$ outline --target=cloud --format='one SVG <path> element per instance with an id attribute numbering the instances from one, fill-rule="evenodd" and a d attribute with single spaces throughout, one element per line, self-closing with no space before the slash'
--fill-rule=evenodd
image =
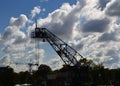
<path id="1" fill-rule="evenodd" d="M 43 62 L 45 52 L 44 49 L 34 49 L 36 48 L 33 49 L 26 52 L 29 59 L 32 59 L 33 62 L 37 62 L 36 61 L 40 63 L 38 64 L 42 64 Z M 34 58 L 33 59 L 33 57 L 34 57 Z"/>
<path id="2" fill-rule="evenodd" d="M 111 23 L 109 30 L 110 28 L 110 30 L 106 31 L 108 32 L 105 32 L 102 34 L 101 35 L 98 39 L 98 42 L 116 42 L 114 43 L 119 42 L 120 38 L 120 34 L 119 36 L 120 30 L 119 31 L 120 26 L 116 23 Z"/>
<path id="3" fill-rule="evenodd" d="M 79 42 L 79 43 L 74 46 L 76 47 L 73 46 L 75 49 L 80 50 L 83 48 L 84 48 L 84 43 L 83 42 Z"/>
<path id="4" fill-rule="evenodd" d="M 22 14 L 17 18 L 12 17 L 10 20 L 10 25 L 5 28 L 5 31 L 2 36 L 2 40 L 5 42 L 10 42 L 10 40 L 12 44 L 14 41 L 14 44 L 19 42 L 20 44 L 20 39 L 22 41 L 26 39 L 26 35 L 25 32 L 22 31 L 21 28 L 25 27 L 26 24 L 28 20 L 27 16 L 23 14 Z"/>
<path id="5" fill-rule="evenodd" d="M 118 64 L 120 60 L 120 58 L 119 57 L 120 55 L 119 55 L 119 51 L 114 49 L 110 49 L 110 50 L 108 50 L 108 52 L 106 53 L 106 56 L 108 56 L 108 59 L 106 61 L 104 61 L 105 65 L 108 66 L 109 68 L 118 68 L 119 67 L 119 64 Z M 112 64 L 112 65 L 111 64 Z M 111 66 L 110 65 L 111 65 Z"/>
<path id="6" fill-rule="evenodd" d="M 106 10 L 111 2 L 111 0 L 103 0 L 105 1 L 99 0 L 78 0 L 76 4 L 72 5 L 68 4 L 70 3 L 65 3 L 58 9 L 57 9 L 50 13 L 48 15 L 46 18 L 42 18 L 38 19 L 38 26 L 47 28 L 48 29 L 53 33 L 55 34 L 63 40 L 68 40 L 65 42 L 67 42 L 78 51 L 82 55 L 91 59 L 95 62 L 97 63 L 101 62 L 105 62 L 104 64 L 108 67 L 114 67 L 113 64 L 111 64 L 107 65 L 107 60 L 111 61 L 111 57 L 113 60 L 117 60 L 113 57 L 116 55 L 110 55 L 108 56 L 107 54 L 110 49 L 116 49 L 115 50 L 119 48 L 114 48 L 112 47 L 117 47 L 119 43 L 119 37 L 117 36 L 119 31 L 119 29 L 116 30 L 116 26 L 118 29 L 119 27 L 120 26 L 116 25 L 116 19 L 111 16 L 106 15 Z M 59 64 L 59 60 L 57 59 L 51 59 L 51 62 L 47 63 L 48 64 L 52 66 L 52 68 L 58 68 L 57 65 L 61 65 L 62 63 Z M 29 32 L 35 28 L 35 24 L 33 24 L 33 25 L 29 27 Z M 108 42 L 110 43 L 107 43 Z M 114 46 L 113 45 L 114 43 Z"/>
<path id="7" fill-rule="evenodd" d="M 106 67 L 112 68 L 116 65 L 119 67 L 118 63 L 119 62 L 115 60 L 119 60 L 120 56 L 118 52 L 114 54 L 108 54 L 111 49 L 116 52 L 118 49 L 119 51 L 119 38 L 120 40 L 119 33 L 119 23 L 116 24 L 116 19 L 112 17 L 115 17 L 113 16 L 108 16 L 107 11 L 111 11 L 108 8 L 113 5 L 113 0 L 89 0 L 79 0 L 73 5 L 68 4 L 70 3 L 65 3 L 59 8 L 48 14 L 49 15 L 45 18 L 42 18 L 38 19 L 38 26 L 47 28 L 48 29 L 53 33 L 55 34 L 63 40 L 68 40 L 65 42 L 67 42 L 73 47 L 82 55 L 87 58 L 89 58 L 93 60 L 93 61 L 97 63 L 101 63 L 103 62 Z M 49 65 L 54 69 L 62 67 L 62 63 L 63 64 L 60 59 L 61 58 L 54 58 L 47 62 L 48 66 Z M 28 32 L 29 32 L 35 28 L 35 24 L 34 24 L 30 26 Z M 111 64 L 107 63 L 110 61 Z M 71 42 L 71 43 L 68 42 L 72 41 Z M 118 0 L 114 1 L 115 2 Z M 115 63 L 113 62 L 116 62 L 116 64 Z M 77 36 L 76 34 L 77 32 Z M 117 55 L 117 59 L 116 57 Z"/>
<path id="8" fill-rule="evenodd" d="M 61 57 L 56 57 L 47 62 L 48 65 L 54 70 L 61 68 L 62 68 L 63 64 L 63 63 L 60 58 Z"/>
<path id="9" fill-rule="evenodd" d="M 3 35 L 2 36 L 2 41 L 3 39 L 4 43 L 8 43 L 9 42 L 11 44 L 19 44 L 17 43 L 27 42 L 27 41 L 26 34 L 20 30 L 15 26 L 8 26 L 5 31 Z M 26 40 L 26 41 L 25 41 L 25 40 Z"/>
<path id="10" fill-rule="evenodd" d="M 82 0 L 87 2 L 86 3 L 83 7 L 80 13 L 80 16 L 85 18 L 86 20 L 86 21 L 98 19 L 102 19 L 105 18 L 104 11 L 102 11 L 98 9 L 99 7 L 98 8 L 99 4 L 99 0 L 92 0 L 90 1 L 88 0 Z"/>
<path id="11" fill-rule="evenodd" d="M 81 10 L 83 6 L 80 2 L 77 2 L 76 6 L 72 6 L 68 3 L 64 3 L 60 8 L 56 10 L 51 13 L 49 13 L 49 14 L 46 18 L 42 19 L 39 19 L 38 22 L 38 26 L 42 27 L 46 27 L 47 28 L 55 34 L 57 34 L 57 36 L 61 37 L 59 38 L 67 39 L 71 38 L 73 36 L 73 32 L 72 32 L 75 27 L 77 22 L 79 22 L 79 17 L 80 17 L 79 13 Z"/>
<path id="12" fill-rule="evenodd" d="M 111 32 L 112 33 L 105 33 L 101 36 L 99 37 L 98 41 L 100 42 L 104 42 L 115 41 L 113 42 L 117 41 L 118 41 L 118 40 L 115 33 Z"/>
<path id="13" fill-rule="evenodd" d="M 120 8 L 119 0 L 112 0 L 107 6 L 106 10 L 106 14 L 110 16 L 113 16 L 120 17 L 120 10 L 119 12 Z"/>
<path id="14" fill-rule="evenodd" d="M 15 18 L 13 16 L 10 20 L 10 25 L 13 26 L 18 26 L 16 27 L 20 28 L 24 27 L 26 23 L 28 20 L 27 16 L 23 14 L 22 14 L 18 17 L 20 18 Z"/>
<path id="15" fill-rule="evenodd" d="M 24 43 L 22 44 L 28 43 L 29 39 L 29 38 L 24 37 L 20 36 L 18 36 L 13 43 L 13 46 L 15 43 L 15 45 L 20 44 Z"/>
<path id="16" fill-rule="evenodd" d="M 34 17 L 41 12 L 41 10 L 40 6 L 36 6 L 36 8 L 35 6 L 31 12 L 32 19 Z"/>
<path id="17" fill-rule="evenodd" d="M 3 66 L 8 66 L 10 63 L 10 57 L 8 53 L 7 55 L 3 56 L 1 60 L 0 58 L 0 65 Z"/>
<path id="18" fill-rule="evenodd" d="M 16 50 L 16 49 L 17 48 L 17 49 L 18 51 L 19 49 L 18 48 L 21 48 L 19 47 L 18 47 L 15 46 L 18 44 L 22 44 L 27 43 L 28 39 L 27 41 L 27 37 L 25 33 L 26 32 L 24 32 L 20 29 L 23 28 L 26 24 L 28 20 L 27 16 L 23 14 L 22 14 L 17 18 L 12 17 L 10 20 L 10 25 L 5 28 L 5 31 L 1 37 L 1 40 L 4 45 L 4 49 L 1 49 L 5 52 L 9 52 L 8 51 L 10 52 L 9 48 L 10 50 L 10 47 L 12 52 L 12 48 L 14 50 Z"/>
<path id="19" fill-rule="evenodd" d="M 94 19 L 96 20 L 91 20 L 85 23 L 82 28 L 82 30 L 81 28 L 82 32 L 101 32 L 101 33 L 107 30 L 109 25 L 110 20 L 106 19 Z"/>
<path id="20" fill-rule="evenodd" d="M 17 57 L 15 56 L 20 56 L 16 58 L 21 58 L 26 54 L 22 51 L 24 51 L 26 47 L 26 43 L 27 44 L 29 43 L 29 39 L 26 34 L 26 33 L 22 31 L 23 29 L 21 28 L 25 27 L 26 24 L 28 20 L 27 16 L 23 14 L 22 14 L 17 18 L 12 17 L 10 20 L 10 25 L 6 27 L 4 32 L 1 36 L 1 41 L 3 45 L 2 50 L 1 48 L 1 52 L 5 53 L 3 54 L 8 54 L 10 58 L 10 61 L 12 61 Z M 19 55 L 20 54 L 22 55 Z"/>
<path id="21" fill-rule="evenodd" d="M 103 10 L 107 7 L 105 6 L 112 0 L 99 0 L 99 1 L 98 5 L 99 3 L 98 9 L 99 7 L 102 11 Z"/>
<path id="22" fill-rule="evenodd" d="M 16 28 L 11 26 L 8 26 L 5 30 L 4 34 L 2 35 L 2 39 L 6 39 L 10 37 L 8 36 L 12 36 L 12 32 L 13 34 L 16 30 Z"/>

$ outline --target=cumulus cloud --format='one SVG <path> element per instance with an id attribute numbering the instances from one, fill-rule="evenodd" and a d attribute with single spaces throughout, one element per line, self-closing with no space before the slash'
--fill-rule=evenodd
<path id="1" fill-rule="evenodd" d="M 56 57 L 47 62 L 48 65 L 54 70 L 61 68 L 62 68 L 63 64 L 63 63 L 59 57 Z"/>
<path id="2" fill-rule="evenodd" d="M 1 39 L 3 43 L 5 46 L 12 45 L 23 44 L 28 42 L 29 41 L 29 37 L 28 39 L 26 35 L 23 31 L 20 30 L 16 27 L 12 26 L 8 26 L 5 31 L 3 35 L 2 34 L 2 39 Z M 18 48 L 19 48 L 19 47 L 18 46 Z"/>
<path id="3" fill-rule="evenodd" d="M 107 6 L 106 10 L 106 14 L 110 16 L 113 16 L 120 17 L 120 10 L 119 12 L 120 8 L 119 0 L 112 0 Z"/>
<path id="4" fill-rule="evenodd" d="M 12 32 L 13 34 L 16 30 L 16 28 L 11 26 L 8 26 L 5 30 L 4 34 L 3 34 L 2 38 L 5 39 L 9 38 L 9 36 L 12 36 Z"/>
<path id="5" fill-rule="evenodd" d="M 95 20 L 91 20 L 85 23 L 81 30 L 83 31 L 81 32 L 102 32 L 106 31 L 109 27 L 108 28 L 110 20 L 106 19 L 99 19 L 101 20 L 97 19 Z"/>
<path id="6" fill-rule="evenodd" d="M 14 49 L 18 48 L 19 48 L 21 47 L 16 47 L 16 44 L 22 44 L 28 41 L 27 38 L 26 34 L 24 34 L 26 33 L 22 31 L 21 28 L 23 28 L 27 22 L 28 20 L 27 16 L 23 14 L 21 14 L 20 17 L 16 18 L 12 17 L 10 20 L 10 25 L 5 28 L 5 31 L 1 37 L 1 39 L 5 47 L 4 48 L 3 50 L 2 48 L 3 51 L 8 52 L 10 48 L 14 50 Z M 14 48 L 13 47 L 14 44 Z"/>
<path id="7" fill-rule="evenodd" d="M 10 20 L 11 27 L 12 26 L 17 26 L 18 28 L 22 28 L 24 25 L 25 27 L 25 25 L 28 20 L 27 16 L 23 14 L 22 14 L 18 17 L 20 18 L 16 18 L 12 17 Z"/>
<path id="8" fill-rule="evenodd" d="M 119 54 L 118 56 L 119 51 L 111 49 L 109 50 L 108 51 L 106 55 L 108 56 L 112 56 L 112 60 L 111 58 L 112 61 L 111 62 L 115 63 L 119 62 L 119 56 L 118 58 Z"/>
<path id="9" fill-rule="evenodd" d="M 105 18 L 104 11 L 102 11 L 98 9 L 99 3 L 99 1 L 97 0 L 90 0 L 92 1 L 86 0 L 82 0 L 85 1 L 86 1 L 86 3 L 81 12 L 80 11 L 80 15 L 86 19 L 86 21 L 91 20 L 97 19 L 101 19 Z"/>
<path id="10" fill-rule="evenodd" d="M 9 41 L 14 39 L 16 42 L 17 43 L 17 39 L 18 41 L 24 39 L 26 36 L 26 34 L 22 31 L 20 29 L 23 28 L 25 25 L 27 23 L 28 19 L 26 15 L 22 14 L 20 16 L 19 18 L 15 18 L 13 17 L 10 19 L 10 26 L 8 26 L 5 28 L 5 32 L 3 33 L 2 38 L 3 40 Z M 18 40 L 18 39 L 20 39 Z"/>
<path id="11" fill-rule="evenodd" d="M 28 39 L 26 34 L 24 34 L 26 33 L 22 31 L 23 29 L 21 28 L 25 27 L 26 24 L 28 20 L 27 16 L 23 14 L 22 14 L 17 18 L 12 17 L 10 20 L 10 25 L 6 27 L 4 32 L 1 36 L 1 39 L 3 47 L 1 48 L 1 52 L 3 52 L 5 54 L 10 55 L 8 56 L 12 58 L 8 58 L 11 60 L 9 61 L 13 61 L 13 59 L 17 56 L 19 56 L 19 58 L 23 56 L 23 52 L 21 52 L 25 50 L 25 44 L 28 43 Z M 9 63 L 11 62 L 6 62 L 6 64 Z M 21 55 L 17 55 L 20 53 L 21 53 Z M 3 62 L 5 62 L 4 60 Z"/>
<path id="12" fill-rule="evenodd" d="M 0 60 L 0 65 L 3 66 L 8 66 L 10 63 L 10 57 L 8 53 L 7 55 L 3 56 Z"/>
<path id="13" fill-rule="evenodd" d="M 35 6 L 31 12 L 32 19 L 34 17 L 41 12 L 41 8 L 38 6 L 36 6 L 36 8 Z"/>
<path id="14" fill-rule="evenodd" d="M 109 67 L 110 68 L 119 68 L 119 63 L 118 65 L 120 58 L 119 59 L 120 54 L 119 56 L 119 51 L 115 49 L 112 49 L 108 50 L 108 52 L 106 54 L 107 57 L 108 55 L 108 59 L 104 61 L 103 61 L 105 65 Z M 109 65 L 112 64 L 111 66 Z"/>
<path id="15" fill-rule="evenodd" d="M 117 49 L 119 37 L 117 36 L 119 31 L 118 28 L 116 32 L 116 27 L 113 27 L 117 24 L 115 23 L 116 21 L 114 17 L 106 15 L 106 11 L 109 10 L 110 12 L 110 9 L 108 9 L 110 6 L 113 0 L 89 0 L 78 0 L 76 4 L 72 5 L 68 4 L 70 3 L 65 3 L 58 9 L 48 14 L 49 15 L 45 18 L 42 18 L 38 19 L 38 26 L 43 27 L 45 27 L 62 39 L 65 40 L 70 40 L 68 43 L 84 56 L 90 58 L 94 61 L 98 63 L 101 62 L 105 62 L 106 64 L 107 58 L 110 62 L 111 57 L 114 61 L 114 58 L 115 54 L 111 55 L 108 56 L 107 54 L 109 50 L 113 48 L 112 44 L 113 46 L 113 43 L 117 44 L 114 47 L 116 47 L 115 49 Z M 30 25 L 29 30 L 33 30 L 33 29 L 35 26 L 35 24 L 31 26 Z M 113 67 L 112 64 L 110 64 L 106 66 L 109 67 Z M 51 60 L 51 64 L 55 62 Z M 56 61 L 54 61 L 58 64 L 60 62 Z M 105 44 L 108 42 L 110 42 L 109 44 Z M 118 58 L 120 58 L 119 56 Z"/>
<path id="16" fill-rule="evenodd" d="M 120 28 L 119 24 L 118 26 L 117 23 L 114 23 L 113 25 L 112 23 L 109 29 L 111 28 L 113 30 L 108 30 L 108 31 L 103 33 L 98 39 L 99 42 L 112 42 L 110 41 L 117 43 L 115 42 L 119 42 L 120 38 L 119 35 L 120 37 L 119 33 L 120 33 L 119 27 Z"/>
<path id="17" fill-rule="evenodd" d="M 28 56 L 29 59 L 32 59 L 33 62 L 37 62 L 36 61 L 40 63 L 41 65 L 43 62 L 43 60 L 45 52 L 44 49 L 38 49 L 36 50 L 35 48 L 30 51 L 28 51 L 26 52 Z M 28 52 L 29 53 L 27 53 L 27 52 Z M 33 59 L 33 57 L 34 57 L 34 58 Z"/>
<path id="18" fill-rule="evenodd" d="M 48 17 L 47 17 L 44 19 L 39 19 L 38 21 L 38 25 L 41 27 L 45 27 L 47 28 L 55 34 L 56 34 L 61 38 L 68 39 L 72 37 L 73 32 L 72 32 L 75 27 L 76 24 L 79 20 L 79 15 L 80 17 L 79 13 L 81 10 L 83 6 L 84 5 L 79 2 L 77 2 L 76 6 L 74 6 L 76 5 L 72 6 L 68 3 L 64 3 L 60 8 L 56 10 L 51 13 L 49 13 Z"/>
<path id="19" fill-rule="evenodd" d="M 97 40 L 100 42 L 105 42 L 114 41 L 118 41 L 118 40 L 115 33 L 111 32 L 112 33 L 105 33 Z"/>
<path id="20" fill-rule="evenodd" d="M 98 8 L 101 8 L 99 9 L 104 10 L 106 6 L 111 0 L 99 0 L 99 1 L 98 5 L 99 4 Z"/>

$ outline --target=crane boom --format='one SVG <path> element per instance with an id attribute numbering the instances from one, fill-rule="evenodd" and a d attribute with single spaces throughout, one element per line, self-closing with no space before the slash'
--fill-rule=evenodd
<path id="1" fill-rule="evenodd" d="M 49 29 L 44 28 L 40 28 L 36 27 L 34 32 L 31 33 L 31 38 L 34 38 L 39 39 L 40 38 L 44 40 L 42 41 L 47 41 L 52 47 L 60 57 L 64 63 L 68 65 L 73 66 L 78 64 L 78 62 L 76 58 L 78 56 L 80 56 L 82 58 L 84 57 L 81 55 L 74 49 L 66 43 L 63 41 L 58 37 L 48 30 Z"/>

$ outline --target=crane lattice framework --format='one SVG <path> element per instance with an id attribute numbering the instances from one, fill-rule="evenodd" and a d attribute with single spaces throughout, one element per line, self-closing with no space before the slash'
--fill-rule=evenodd
<path id="1" fill-rule="evenodd" d="M 49 29 L 44 28 L 40 28 L 36 26 L 35 31 L 31 33 L 31 38 L 39 39 L 39 38 L 43 39 L 44 42 L 47 41 L 57 53 L 65 64 L 72 66 L 79 64 L 80 65 L 77 60 L 76 57 L 79 56 L 82 58 L 84 57 L 81 55 L 74 49 L 66 43 L 63 41 L 58 37 L 48 30 Z"/>

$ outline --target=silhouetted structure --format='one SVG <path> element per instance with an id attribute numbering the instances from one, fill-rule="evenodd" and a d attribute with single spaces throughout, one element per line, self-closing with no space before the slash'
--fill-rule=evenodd
<path id="1" fill-rule="evenodd" d="M 64 65 L 61 69 L 56 70 L 52 71 L 50 67 L 46 65 L 42 64 L 43 65 L 40 65 L 37 71 L 35 71 L 31 74 L 27 71 L 23 72 L 15 73 L 12 68 L 8 67 L 0 67 L 0 86 L 15 86 L 17 84 L 21 85 L 28 84 L 34 86 L 106 86 L 104 85 L 111 86 L 120 86 L 120 69 L 111 69 L 103 68 L 105 67 L 100 65 L 86 66 L 82 65 L 80 71 L 76 70 L 75 66 Z M 80 74 L 79 77 L 78 76 L 77 78 L 78 74 Z M 86 75 L 87 74 L 89 75 Z"/>
<path id="2" fill-rule="evenodd" d="M 71 75 L 73 72 L 74 76 L 75 77 L 67 76 L 70 77 L 74 80 L 71 81 L 74 81 L 75 85 L 74 83 L 74 86 L 78 86 L 82 84 L 83 84 L 85 79 L 81 76 L 86 75 L 88 74 L 82 74 L 82 71 L 89 71 L 86 69 L 82 68 L 80 63 L 78 62 L 76 58 L 79 56 L 81 58 L 83 58 L 83 56 L 81 55 L 74 49 L 70 46 L 55 35 L 48 30 L 49 29 L 43 28 L 39 28 L 38 29 L 37 24 L 34 32 L 32 32 L 31 37 L 34 38 L 35 38 L 35 40 L 39 41 L 39 39 L 42 39 L 44 43 L 46 40 L 52 47 L 60 57 L 65 64 L 71 66 L 69 69 L 70 70 L 65 71 L 68 72 L 65 74 L 70 75 Z M 86 73 L 88 72 L 83 72 Z"/>
<path id="3" fill-rule="evenodd" d="M 48 86 L 85 86 L 88 81 L 88 68 L 86 67 L 81 67 L 81 68 L 79 71 L 77 67 L 76 69 L 76 66 L 68 66 L 66 67 L 62 67 L 64 68 L 60 69 L 60 71 L 54 74 L 50 74 L 46 77 L 48 77 L 47 82 Z"/>
<path id="4" fill-rule="evenodd" d="M 0 67 L 0 86 L 14 86 L 15 82 L 16 84 L 15 78 L 15 74 L 12 68 L 11 68 L 7 66 L 8 67 Z"/>

